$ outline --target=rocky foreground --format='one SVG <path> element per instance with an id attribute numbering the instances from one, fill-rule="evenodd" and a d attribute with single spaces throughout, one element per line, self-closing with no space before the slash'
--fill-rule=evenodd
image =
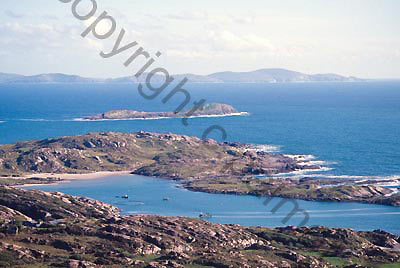
<path id="1" fill-rule="evenodd" d="M 397 267 L 385 265 L 400 263 L 400 236 L 390 234 L 383 231 L 365 232 L 357 232 L 347 229 L 335 229 L 319 227 L 307 228 L 294 228 L 290 227 L 274 229 L 258 228 L 246 228 L 235 225 L 221 225 L 193 219 L 178 217 L 144 216 L 120 216 L 117 208 L 91 199 L 74 197 L 60 193 L 47 193 L 36 191 L 28 191 L 7 187 L 0 187 L 0 267 L 223 267 L 336 267 Z"/>
<path id="2" fill-rule="evenodd" d="M 147 112 L 131 110 L 118 110 L 110 111 L 92 116 L 86 117 L 83 119 L 88 120 L 129 120 L 150 119 L 173 118 L 200 117 L 205 116 L 226 116 L 239 115 L 243 114 L 238 111 L 233 107 L 226 104 L 213 103 L 204 105 L 193 111 L 185 111 L 176 113 L 172 112 Z"/>
<path id="3" fill-rule="evenodd" d="M 0 185 L 17 185 L 27 183 L 50 183 L 58 181 L 57 174 L 75 174 L 105 171 L 130 171 L 134 174 L 179 180 L 185 188 L 195 191 L 215 193 L 246 194 L 261 196 L 271 196 L 311 200 L 336 201 L 352 201 L 400 206 L 400 195 L 393 190 L 376 185 L 372 181 L 367 184 L 345 181 L 321 180 L 309 178 L 297 179 L 283 178 L 275 179 L 267 177 L 275 174 L 306 170 L 319 170 L 320 166 L 280 154 L 273 154 L 260 150 L 253 146 L 239 143 L 218 143 L 213 140 L 204 141 L 198 138 L 178 135 L 140 132 L 132 134 L 110 133 L 97 133 L 77 136 L 18 143 L 10 145 L 0 146 Z M 49 178 L 35 178 L 36 173 L 53 173 Z M 21 177 L 28 178 L 22 181 Z M 265 177 L 260 180 L 259 176 Z"/>

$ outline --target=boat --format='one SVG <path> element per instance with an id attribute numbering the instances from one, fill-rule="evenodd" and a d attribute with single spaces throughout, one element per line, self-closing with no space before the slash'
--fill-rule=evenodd
<path id="1" fill-rule="evenodd" d="M 168 197 L 164 197 L 163 200 L 164 201 L 168 201 L 172 199 Z"/>
<path id="2" fill-rule="evenodd" d="M 200 219 L 211 219 L 212 217 L 213 216 L 209 213 L 200 213 L 199 216 Z"/>
<path id="3" fill-rule="evenodd" d="M 128 199 L 129 197 L 127 194 L 125 195 L 124 195 L 120 198 Z"/>

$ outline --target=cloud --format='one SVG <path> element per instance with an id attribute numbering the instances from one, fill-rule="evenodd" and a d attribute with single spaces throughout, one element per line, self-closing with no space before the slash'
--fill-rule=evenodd
<path id="1" fill-rule="evenodd" d="M 108 20 L 101 20 L 101 21 L 97 23 L 96 28 L 97 29 L 95 29 L 98 34 L 106 34 L 111 28 L 111 22 Z M 89 27 L 96 21 L 98 17 L 94 16 L 91 17 L 91 18 L 83 22 L 83 24 L 86 26 L 84 27 Z"/>
<path id="2" fill-rule="evenodd" d="M 199 10 L 184 10 L 186 11 L 181 11 L 178 13 L 174 13 L 165 15 L 165 18 L 175 20 L 193 21 L 198 20 L 206 20 L 210 17 L 209 16 L 208 12 L 203 11 Z"/>
<path id="3" fill-rule="evenodd" d="M 213 12 L 202 10 L 186 10 L 177 12 L 164 15 L 163 17 L 169 20 L 186 21 L 200 21 L 204 23 L 217 24 L 221 25 L 234 24 L 240 24 L 242 25 L 254 23 L 257 18 L 254 14 L 230 14 L 218 12 Z"/>
<path id="4" fill-rule="evenodd" d="M 38 38 L 42 36 L 42 35 L 46 35 L 50 36 L 51 34 L 56 32 L 56 31 L 52 25 L 44 24 L 45 23 L 37 24 L 23 24 L 18 22 L 10 23 L 12 22 L 8 22 L 0 26 L 0 31 L 4 32 L 8 32 L 11 36 L 18 37 L 24 37 L 22 36 L 29 37 L 36 37 Z"/>
<path id="5" fill-rule="evenodd" d="M 15 19 L 16 18 L 22 18 L 26 16 L 23 14 L 16 13 L 10 10 L 5 10 L 4 12 L 7 16 Z"/>
<path id="6" fill-rule="evenodd" d="M 58 20 L 58 17 L 50 14 L 46 14 L 42 16 L 43 19 L 48 20 Z"/>
<path id="7" fill-rule="evenodd" d="M 210 37 L 213 42 L 219 49 L 227 51 L 242 51 L 263 50 L 272 51 L 275 49 L 270 40 L 261 36 L 254 34 L 249 34 L 242 36 L 226 30 L 221 31 L 216 31 L 218 32 L 213 31 L 210 33 Z"/>
<path id="8" fill-rule="evenodd" d="M 65 47 L 75 47 L 79 46 L 84 47 L 88 47 L 82 42 L 77 42 L 76 40 L 79 36 L 75 28 L 69 26 L 49 24 L 43 23 L 37 24 L 14 22 L 7 22 L 3 24 L 0 24 L 0 47 L 15 54 L 27 53 L 28 54 L 34 51 L 46 52 Z"/>
<path id="9" fill-rule="evenodd" d="M 85 38 L 86 42 L 86 46 L 90 49 L 95 49 L 93 50 L 99 51 L 104 49 L 104 44 L 101 42 L 97 40 L 91 39 L 93 38 Z"/>
<path id="10" fill-rule="evenodd" d="M 229 16 L 232 21 L 233 22 L 239 24 L 249 24 L 254 23 L 254 22 L 256 18 L 251 16 L 242 15 L 242 16 L 231 15 Z"/>
<path id="11" fill-rule="evenodd" d="M 191 50 L 192 51 L 186 50 L 187 51 L 181 50 L 171 49 L 167 51 L 168 56 L 173 57 L 189 59 L 207 58 L 211 55 L 208 53 L 207 53 L 199 51 Z"/>
<path id="12" fill-rule="evenodd" d="M 201 35 L 190 35 L 174 36 L 175 42 L 165 49 L 169 56 L 181 57 L 187 59 L 206 58 L 211 59 L 216 57 L 235 57 L 239 54 L 246 55 L 271 56 L 276 54 L 278 50 L 270 39 L 253 33 L 243 35 L 226 30 L 214 30 L 205 32 Z"/>
<path id="13" fill-rule="evenodd" d="M 400 57 L 399 38 L 395 35 L 386 38 L 383 33 L 377 37 L 369 30 L 354 32 L 357 27 L 347 20 L 327 18 L 321 14 L 311 15 L 307 13 L 288 10 L 278 12 L 272 8 L 265 9 L 251 8 L 245 3 L 240 8 L 210 7 L 205 4 L 197 5 L 187 3 L 173 9 L 165 8 L 153 9 L 144 7 L 148 4 L 144 2 L 142 8 L 122 9 L 123 5 L 102 6 L 117 20 L 117 30 L 108 40 L 99 40 L 90 34 L 84 40 L 80 35 L 96 18 L 84 22 L 78 21 L 64 11 L 54 14 L 46 7 L 36 17 L 31 14 L 18 14 L 12 11 L 22 11 L 16 7 L 3 11 L 3 19 L 0 23 L 0 55 L 12 55 L 23 65 L 29 57 L 33 59 L 30 63 L 41 62 L 41 56 L 52 54 L 56 61 L 62 58 L 64 62 L 75 59 L 87 66 L 103 59 L 98 56 L 99 50 L 110 51 L 122 26 L 127 31 L 122 44 L 136 41 L 151 54 L 160 51 L 164 54 L 159 60 L 159 64 L 170 65 L 174 72 L 201 72 L 207 70 L 241 68 L 251 69 L 268 66 L 289 66 L 305 68 L 327 70 L 333 66 L 359 66 L 364 69 L 364 59 L 378 60 L 383 58 L 398 62 Z M 110 26 L 106 20 L 96 28 L 98 33 L 106 33 Z M 118 58 L 115 62 L 122 68 L 114 66 L 107 70 L 114 74 L 125 70 Z M 96 65 L 93 71 L 99 70 L 108 68 Z M 120 55 L 121 59 L 133 51 L 133 49 Z M 355 64 L 344 64 L 347 59 Z M 19 19 L 25 16 L 33 20 Z M 71 65 L 71 68 L 83 68 Z M 391 31 L 389 26 L 385 31 Z"/>

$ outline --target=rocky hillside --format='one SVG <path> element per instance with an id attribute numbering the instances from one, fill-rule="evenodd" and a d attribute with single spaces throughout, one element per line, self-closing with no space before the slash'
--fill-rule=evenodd
<path id="1" fill-rule="evenodd" d="M 260 172 L 268 174 L 306 168 L 287 156 L 262 153 L 255 154 L 245 151 L 246 145 L 236 144 L 221 144 L 212 140 L 204 141 L 196 137 L 192 137 L 168 134 L 160 134 L 139 132 L 132 134 L 110 133 L 98 133 L 72 137 L 65 137 L 0 146 L 0 175 L 6 176 L 16 174 L 53 173 L 86 173 L 100 171 L 124 171 L 131 170 L 138 174 L 147 174 L 164 176 L 173 179 L 198 179 L 215 176 L 238 175 L 252 174 L 254 167 Z M 234 169 L 224 168 L 228 163 L 234 160 L 241 165 Z"/>
<path id="2" fill-rule="evenodd" d="M 177 113 L 171 112 L 146 112 L 131 110 L 116 110 L 110 111 L 92 116 L 86 117 L 83 119 L 88 120 L 120 120 L 149 119 L 172 118 L 198 117 L 205 116 L 210 116 L 237 115 L 241 114 L 232 106 L 225 104 L 213 103 L 204 105 L 196 111 L 189 114 L 187 114 L 191 111 L 185 111 Z"/>
<path id="3" fill-rule="evenodd" d="M 207 104 L 201 107 L 201 109 L 194 115 L 223 115 L 227 114 L 238 113 L 238 112 L 235 108 L 231 106 L 226 104 L 212 103 L 211 104 Z"/>
<path id="4" fill-rule="evenodd" d="M 394 190 L 372 185 L 365 186 L 359 185 L 344 185 L 333 187 L 329 184 L 338 183 L 327 180 L 306 179 L 302 180 L 293 180 L 289 178 L 279 179 L 260 179 L 256 177 L 307 169 L 312 170 L 320 168 L 280 154 L 271 154 L 256 149 L 250 145 L 235 143 L 218 143 L 212 140 L 204 141 L 198 138 L 178 135 L 140 132 L 132 134 L 110 133 L 97 133 L 71 137 L 65 137 L 0 146 L 0 185 L 14 185 L 26 183 L 49 183 L 57 181 L 57 174 L 66 173 L 73 174 L 106 171 L 129 171 L 133 174 L 179 180 L 183 182 L 183 186 L 190 190 L 214 193 L 249 194 L 263 196 L 275 196 L 308 200 L 341 201 L 352 201 L 400 206 L 400 194 L 392 194 Z M 38 180 L 34 178 L 36 173 L 52 173 L 50 177 Z M 21 180 L 17 177 L 28 177 L 28 180 Z"/>
<path id="5" fill-rule="evenodd" d="M 357 232 L 347 229 L 335 229 L 319 227 L 307 228 L 280 228 L 276 229 L 256 228 L 246 228 L 235 225 L 220 225 L 198 220 L 179 217 L 144 216 L 120 216 L 116 208 L 91 199 L 74 197 L 59 193 L 44 193 L 37 191 L 28 191 L 0 186 L 0 267 L 161 267 L 220 267 L 224 268 L 281 267 L 333 267 L 338 264 L 342 267 L 379 267 L 384 264 L 394 264 L 400 261 L 399 243 L 400 237 L 382 231 L 366 232 Z"/>

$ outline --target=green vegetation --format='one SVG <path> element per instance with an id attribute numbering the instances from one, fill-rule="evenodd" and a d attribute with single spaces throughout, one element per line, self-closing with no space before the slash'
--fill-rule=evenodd
<path id="1" fill-rule="evenodd" d="M 377 266 L 380 268 L 400 268 L 400 263 L 396 263 L 392 264 L 384 264 Z"/>
<path id="2" fill-rule="evenodd" d="M 0 186 L 14 186 L 30 184 L 46 184 L 55 183 L 60 181 L 60 179 L 56 178 L 48 177 L 50 178 L 10 178 L 0 177 Z"/>
<path id="3" fill-rule="evenodd" d="M 350 264 L 348 260 L 349 259 L 337 257 L 323 257 L 323 259 L 327 261 L 329 263 L 337 267 L 345 267 L 345 266 Z"/>

